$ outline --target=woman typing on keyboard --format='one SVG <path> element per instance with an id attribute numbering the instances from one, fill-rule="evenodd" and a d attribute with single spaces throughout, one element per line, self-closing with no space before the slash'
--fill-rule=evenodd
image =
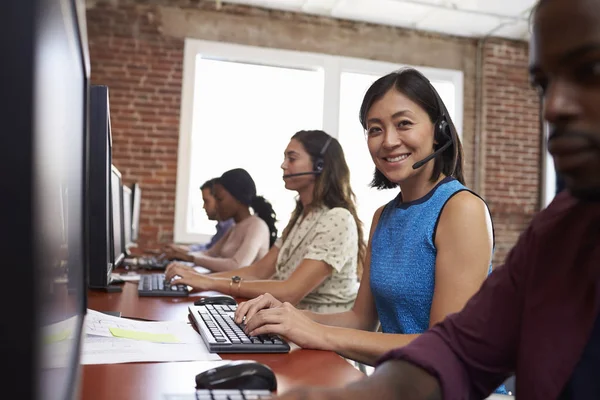
<path id="1" fill-rule="evenodd" d="M 176 254 L 176 258 L 190 262 L 216 272 L 234 270 L 263 258 L 277 238 L 277 230 L 275 226 L 276 216 L 271 204 L 261 196 L 257 196 L 255 182 L 246 170 L 238 168 L 226 172 L 213 184 L 213 195 L 216 201 L 217 214 L 221 220 L 234 220 L 235 224 L 208 250 L 201 252 L 196 252 Z M 254 209 L 254 214 L 250 213 L 250 208 Z"/>
<path id="2" fill-rule="evenodd" d="M 247 333 L 254 335 L 269 333 L 278 334 L 302 347 L 334 351 L 346 357 L 371 365 L 387 351 L 405 345 L 449 314 L 461 310 L 467 301 L 479 288 L 490 272 L 493 249 L 493 231 L 490 213 L 484 201 L 465 187 L 462 169 L 462 148 L 455 128 L 443 103 L 428 80 L 416 70 L 408 69 L 392 73 L 376 81 L 365 94 L 360 113 L 360 120 L 366 132 L 368 147 L 376 168 L 372 186 L 379 188 L 402 188 L 396 198 L 376 211 L 374 215 L 359 293 L 352 309 L 346 312 L 328 314 L 300 311 L 275 294 L 266 294 L 237 306 L 235 321 L 240 324 L 245 318 Z M 383 333 L 375 332 L 380 321 Z"/>
<path id="3" fill-rule="evenodd" d="M 284 161 L 281 165 L 285 187 L 298 193 L 297 205 L 282 236 L 262 259 L 246 267 L 233 271 L 207 275 L 199 274 L 189 267 L 176 263 L 169 265 L 166 271 L 166 279 L 175 278 L 174 282 L 186 284 L 198 290 L 214 290 L 238 297 L 253 298 L 267 292 L 300 308 L 318 312 L 339 312 L 348 310 L 352 307 L 358 291 L 357 266 L 365 251 L 361 224 L 358 219 L 350 183 L 349 170 L 341 147 L 338 141 L 322 131 L 300 131 L 293 136 L 284 153 Z"/>

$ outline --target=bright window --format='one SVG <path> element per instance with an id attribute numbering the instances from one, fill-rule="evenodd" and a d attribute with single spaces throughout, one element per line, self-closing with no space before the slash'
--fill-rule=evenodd
<path id="1" fill-rule="evenodd" d="M 284 188 L 280 166 L 283 160 L 283 152 L 292 134 L 299 130 L 308 128 L 321 129 L 322 124 L 323 76 L 322 71 L 294 69 L 205 59 L 197 55 L 196 65 L 191 144 L 191 166 L 189 200 L 190 216 L 187 220 L 187 230 L 196 233 L 209 233 L 214 231 L 214 222 L 208 220 L 202 208 L 201 191 L 197 190 L 205 181 L 230 169 L 241 167 L 247 170 L 255 181 L 258 193 L 275 205 L 279 221 L 278 230 L 282 231 L 294 207 L 293 195 Z M 305 99 L 315 99 L 308 103 Z"/>
<path id="2" fill-rule="evenodd" d="M 357 196 L 359 216 L 365 225 L 365 236 L 368 232 L 374 210 L 396 196 L 397 191 L 378 191 L 368 186 L 372 178 L 373 164 L 368 152 L 364 133 L 358 119 L 359 108 L 365 91 L 375 79 L 403 66 L 394 64 L 315 54 L 201 41 L 188 39 L 185 44 L 176 206 L 175 237 L 176 242 L 205 242 L 214 232 L 214 221 L 208 221 L 202 207 L 200 187 L 203 182 L 220 174 L 229 169 L 239 167 L 247 169 L 256 182 L 258 193 L 272 202 L 277 213 L 280 232 L 284 228 L 295 205 L 295 193 L 284 188 L 280 166 L 283 160 L 283 152 L 290 138 L 295 132 L 305 129 L 322 129 L 340 140 L 350 167 L 352 185 Z M 438 90 L 460 132 L 462 125 L 462 72 L 446 70 L 419 68 Z"/>

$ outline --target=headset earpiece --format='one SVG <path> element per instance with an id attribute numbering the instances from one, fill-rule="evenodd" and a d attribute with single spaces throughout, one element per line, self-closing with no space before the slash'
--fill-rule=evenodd
<path id="1" fill-rule="evenodd" d="M 452 141 L 451 130 L 450 132 L 450 127 L 444 115 L 443 114 L 440 120 L 436 125 L 436 129 L 435 132 L 434 137 L 437 143 L 437 146 L 440 147 L 449 141 Z"/>
<path id="2" fill-rule="evenodd" d="M 333 139 L 334 138 L 330 136 L 324 145 L 320 152 L 318 157 L 315 160 L 313 166 L 313 171 L 318 174 L 322 173 L 325 164 L 324 160 L 324 156 L 327 149 Z"/>
<path id="3" fill-rule="evenodd" d="M 316 173 L 322 173 L 322 172 L 324 168 L 324 160 L 320 157 L 315 161 L 313 169 Z"/>

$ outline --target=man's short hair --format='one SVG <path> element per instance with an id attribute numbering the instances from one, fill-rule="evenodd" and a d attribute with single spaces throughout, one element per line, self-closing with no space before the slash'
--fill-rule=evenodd
<path id="1" fill-rule="evenodd" d="M 533 7 L 532 6 L 529 17 L 530 32 L 532 27 L 533 23 L 533 20 L 537 11 L 540 7 L 542 4 L 547 2 L 547 0 L 537 0 Z"/>
<path id="2" fill-rule="evenodd" d="M 218 178 L 212 178 L 204 183 L 200 186 L 200 190 L 203 190 L 208 189 L 212 191 L 216 182 L 218 181 Z"/>

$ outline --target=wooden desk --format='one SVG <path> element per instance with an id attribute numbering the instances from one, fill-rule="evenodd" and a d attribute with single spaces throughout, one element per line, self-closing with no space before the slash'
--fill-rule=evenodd
<path id="1" fill-rule="evenodd" d="M 170 363 L 143 363 L 92 365 L 83 366 L 81 398 L 86 400 L 109 399 L 113 400 L 154 399 L 162 399 L 162 394 L 193 392 L 195 383 L 195 376 L 199 371 L 199 362 L 172 362 Z M 276 375 L 278 384 L 278 394 L 295 387 L 306 386 L 341 387 L 365 376 L 345 360 L 333 352 L 295 349 L 288 354 L 222 354 L 222 359 L 252 359 L 265 364 L 272 368 Z M 137 283 L 124 283 L 123 293 L 107 293 L 96 291 L 88 291 L 88 308 L 99 311 L 120 311 L 123 317 L 130 317 L 154 320 L 187 320 L 187 306 L 200 296 L 196 295 L 184 298 L 137 297 Z"/>

